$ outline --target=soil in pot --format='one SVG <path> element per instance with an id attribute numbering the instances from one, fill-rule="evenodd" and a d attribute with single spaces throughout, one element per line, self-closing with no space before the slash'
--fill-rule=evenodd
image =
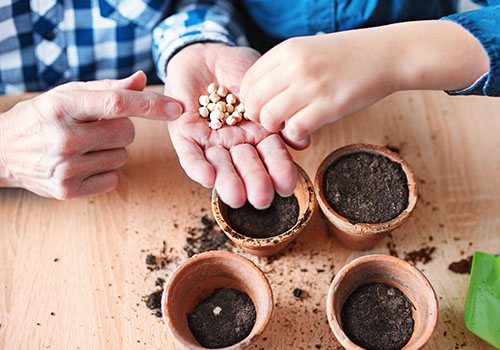
<path id="1" fill-rule="evenodd" d="M 381 283 L 370 283 L 359 287 L 349 296 L 343 306 L 341 314 L 342 326 L 345 333 L 353 342 L 360 346 L 369 350 L 398 350 L 404 347 L 411 337 L 414 327 L 414 321 L 412 317 L 412 305 L 408 298 L 397 288 Z"/>
<path id="2" fill-rule="evenodd" d="M 221 348 L 233 345 L 246 338 L 251 331 L 255 323 L 256 317 L 256 312 L 254 304 L 250 298 L 246 293 L 230 288 L 218 288 L 207 298 L 201 301 L 196 307 L 188 316 L 188 325 L 196 340 L 202 345 L 207 348 Z"/>
<path id="3" fill-rule="evenodd" d="M 299 207 L 297 199 L 294 195 L 287 197 L 282 197 L 276 194 L 270 207 L 266 209 L 262 210 L 255 209 L 250 203 L 246 202 L 244 206 L 235 210 L 226 206 L 226 220 L 233 229 L 243 235 L 254 238 L 267 238 L 275 236 L 287 231 L 296 224 L 299 216 Z"/>
<path id="4" fill-rule="evenodd" d="M 409 190 L 407 183 L 407 178 L 400 164 L 392 161 L 387 157 L 364 152 L 357 152 L 342 156 L 328 167 L 325 173 L 323 182 L 325 198 L 332 209 L 353 223 L 379 223 L 389 221 L 397 217 L 408 205 Z"/>

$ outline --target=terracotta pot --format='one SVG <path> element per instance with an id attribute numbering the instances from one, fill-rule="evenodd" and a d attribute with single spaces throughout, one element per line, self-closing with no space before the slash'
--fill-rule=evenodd
<path id="1" fill-rule="evenodd" d="M 415 307 L 413 310 L 414 330 L 409 342 L 401 349 L 406 350 L 414 350 L 421 349 L 431 337 L 436 327 L 438 319 L 438 301 L 433 288 L 428 280 L 416 267 L 401 259 L 392 256 L 380 255 L 368 255 L 353 260 L 339 271 L 332 282 L 327 298 L 327 314 L 330 327 L 338 341 L 346 350 L 361 350 L 365 349 L 351 341 L 343 331 L 341 320 L 341 312 L 344 304 L 349 295 L 362 285 L 375 282 L 383 283 L 397 288 L 402 291 Z"/>
<path id="2" fill-rule="evenodd" d="M 315 178 L 315 189 L 319 205 L 323 213 L 332 225 L 333 232 L 339 241 L 348 248 L 358 250 L 365 250 L 370 249 L 390 232 L 400 226 L 406 221 L 413 210 L 416 204 L 418 196 L 418 187 L 414 173 L 406 161 L 398 154 L 384 147 L 375 145 L 363 144 L 353 144 L 338 149 L 329 154 L 321 163 L 318 168 Z M 392 161 L 400 164 L 407 177 L 408 189 L 409 189 L 408 206 L 395 218 L 389 221 L 374 224 L 364 223 L 358 223 L 354 224 L 331 208 L 325 197 L 323 188 L 324 174 L 330 165 L 342 156 L 360 151 L 387 157 Z"/>
<path id="3" fill-rule="evenodd" d="M 167 283 L 162 298 L 162 313 L 171 333 L 179 345 L 178 349 L 202 350 L 207 349 L 198 343 L 188 327 L 187 316 L 203 300 L 212 294 L 215 289 L 223 287 L 236 289 L 248 294 L 255 306 L 256 312 L 256 321 L 250 334 L 240 342 L 231 346 L 222 349 L 227 350 L 240 350 L 248 348 L 261 334 L 269 323 L 273 308 L 273 298 L 271 289 L 267 279 L 260 269 L 249 260 L 236 254 L 223 251 L 212 251 L 192 256 L 176 270 Z"/>
<path id="4" fill-rule="evenodd" d="M 277 253 L 282 250 L 291 242 L 298 237 L 301 231 L 305 228 L 311 217 L 314 211 L 315 203 L 315 195 L 313 186 L 307 174 L 300 166 L 296 164 L 298 176 L 297 184 L 294 193 L 298 201 L 299 209 L 299 214 L 297 222 L 292 228 L 278 235 L 268 238 L 254 238 L 246 236 L 234 230 L 226 219 L 227 211 L 228 207 L 222 203 L 214 187 L 212 194 L 212 210 L 216 221 L 228 238 L 238 246 L 244 249 L 245 251 L 258 256 L 269 256 Z"/>

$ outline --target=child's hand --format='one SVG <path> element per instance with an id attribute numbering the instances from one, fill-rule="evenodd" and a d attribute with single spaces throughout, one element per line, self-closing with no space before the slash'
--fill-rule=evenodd
<path id="1" fill-rule="evenodd" d="M 300 37 L 287 40 L 274 48 L 259 59 L 246 73 L 241 86 L 240 97 L 245 105 L 247 117 L 256 122 L 260 122 L 268 131 L 277 132 L 284 128 L 283 133 L 287 139 L 297 142 L 307 138 L 313 131 L 326 124 L 330 123 L 365 107 L 394 91 L 394 78 L 390 57 L 375 40 L 369 30 L 358 30 L 311 37 Z"/>
<path id="2" fill-rule="evenodd" d="M 283 130 L 282 134 L 287 141 L 304 142 L 313 131 L 324 125 L 360 110 L 395 91 L 413 89 L 461 90 L 468 87 L 489 70 L 489 57 L 477 39 L 461 26 L 449 21 L 435 20 L 429 21 L 407 22 L 373 28 L 340 32 L 332 34 L 290 39 L 275 47 L 259 59 L 246 73 L 241 86 L 240 97 L 246 107 L 246 116 L 255 122 L 259 122 L 268 130 L 272 132 Z"/>
<path id="3" fill-rule="evenodd" d="M 167 67 L 167 81 L 164 94 L 176 98 L 184 104 L 185 112 L 180 118 L 169 124 L 169 130 L 173 144 L 179 157 L 181 165 L 189 177 L 207 187 L 215 186 L 221 199 L 227 204 L 233 207 L 241 207 L 247 200 L 257 208 L 264 208 L 271 204 L 275 191 L 282 195 L 289 195 L 293 192 L 296 182 L 296 169 L 291 157 L 279 135 L 268 132 L 261 125 L 248 121 L 243 121 L 234 126 L 224 126 L 216 131 L 209 128 L 207 121 L 198 115 L 199 96 L 206 93 L 207 86 L 212 82 L 227 87 L 231 93 L 238 96 L 242 78 L 246 71 L 257 59 L 260 55 L 254 50 L 242 47 L 229 47 L 223 44 L 210 43 L 208 44 L 194 44 L 183 49 L 172 58 Z"/>

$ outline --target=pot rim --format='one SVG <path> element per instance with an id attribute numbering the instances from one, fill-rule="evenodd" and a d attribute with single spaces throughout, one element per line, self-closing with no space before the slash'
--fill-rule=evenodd
<path id="1" fill-rule="evenodd" d="M 418 198 L 418 185 L 415 174 L 409 165 L 399 154 L 379 145 L 360 143 L 356 143 L 340 147 L 328 154 L 322 161 L 318 167 L 315 176 L 315 190 L 319 205 L 324 212 L 328 212 L 335 224 L 341 230 L 364 235 L 377 234 L 388 231 L 391 231 L 403 224 L 414 209 Z M 380 223 L 359 223 L 353 224 L 346 218 L 338 213 L 331 207 L 326 199 L 323 188 L 323 183 L 325 171 L 331 164 L 342 156 L 358 152 L 364 152 L 384 156 L 397 163 L 401 166 L 406 176 L 409 193 L 408 194 L 408 205 L 396 218 Z"/>
<path id="2" fill-rule="evenodd" d="M 330 327 L 336 338 L 344 348 L 351 350 L 364 350 L 366 349 L 354 343 L 345 333 L 335 311 L 334 302 L 334 298 L 336 291 L 348 274 L 353 273 L 354 269 L 361 265 L 369 263 L 375 263 L 379 261 L 385 261 L 392 265 L 396 265 L 410 273 L 414 279 L 418 279 L 428 297 L 432 312 L 430 317 L 425 322 L 426 328 L 430 328 L 432 331 L 425 333 L 424 336 L 412 343 L 411 347 L 404 346 L 401 350 L 417 350 L 424 346 L 430 339 L 437 325 L 439 316 L 439 308 L 437 296 L 432 285 L 424 274 L 415 266 L 400 258 L 388 255 L 380 254 L 369 254 L 354 259 L 350 262 L 342 267 L 335 276 L 330 286 L 327 296 L 327 316 Z M 349 294 L 354 291 L 353 289 Z"/>
<path id="3" fill-rule="evenodd" d="M 244 235 L 234 230 L 225 219 L 221 211 L 218 194 L 214 186 L 212 193 L 212 210 L 216 221 L 222 230 L 231 241 L 238 245 L 248 249 L 253 249 L 273 246 L 294 240 L 310 220 L 313 214 L 315 206 L 315 194 L 314 187 L 309 177 L 302 167 L 296 163 L 294 163 L 297 169 L 298 176 L 303 179 L 306 185 L 305 188 L 308 193 L 308 199 L 307 208 L 304 214 L 298 218 L 297 222 L 288 230 L 278 235 L 266 238 L 255 238 Z"/>
<path id="4" fill-rule="evenodd" d="M 249 335 L 239 342 L 227 347 L 216 349 L 223 350 L 242 350 L 251 345 L 266 328 L 270 321 L 274 307 L 274 300 L 272 290 L 269 281 L 261 269 L 254 263 L 250 260 L 238 254 L 226 251 L 213 250 L 194 255 L 182 263 L 174 272 L 170 277 L 164 288 L 162 295 L 161 304 L 162 317 L 175 338 L 179 342 L 185 347 L 194 350 L 206 350 L 207 348 L 200 345 L 194 347 L 192 343 L 186 343 L 184 338 L 173 324 L 170 309 L 166 306 L 172 286 L 179 277 L 190 269 L 192 265 L 198 264 L 209 259 L 228 259 L 234 262 L 239 266 L 244 266 L 258 275 L 261 286 L 265 291 L 266 295 L 266 299 L 270 300 L 269 304 L 271 308 L 264 310 L 265 314 L 261 314 L 264 321 L 258 329 L 254 326 Z M 254 304 L 257 302 L 252 300 Z"/>

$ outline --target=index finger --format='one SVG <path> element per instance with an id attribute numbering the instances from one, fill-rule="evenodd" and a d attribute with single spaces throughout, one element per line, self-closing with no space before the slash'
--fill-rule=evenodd
<path id="1" fill-rule="evenodd" d="M 171 120 L 175 119 L 181 115 L 183 111 L 182 106 L 175 100 L 167 96 L 150 92 L 144 92 L 128 90 L 109 90 L 105 91 L 85 90 L 76 91 L 54 92 L 54 94 L 58 94 L 64 101 L 64 109 L 74 120 L 83 122 L 94 121 L 100 119 L 113 119 L 127 117 L 138 117 L 159 120 Z"/>

